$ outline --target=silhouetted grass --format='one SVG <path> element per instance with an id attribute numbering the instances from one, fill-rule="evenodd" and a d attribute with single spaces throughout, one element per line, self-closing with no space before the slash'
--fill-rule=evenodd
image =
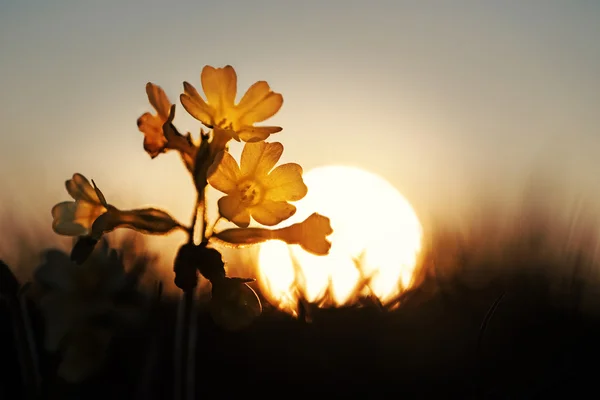
<path id="1" fill-rule="evenodd" d="M 495 220 L 491 211 L 478 221 L 472 220 L 467 230 L 440 229 L 430 234 L 421 258 L 415 286 L 398 299 L 396 309 L 384 312 L 376 304 L 365 301 L 356 306 L 334 309 L 322 309 L 304 302 L 304 313 L 310 315 L 310 324 L 305 318 L 295 319 L 265 303 L 264 314 L 243 332 L 225 332 L 213 324 L 205 307 L 201 306 L 198 319 L 197 373 L 198 397 L 229 398 L 240 395 L 298 396 L 303 394 L 317 396 L 326 393 L 333 396 L 384 395 L 388 397 L 487 398 L 569 396 L 595 388 L 595 360 L 599 350 L 600 328 L 595 229 L 582 223 L 573 225 L 574 217 L 568 215 L 562 219 L 551 209 L 537 205 L 521 208 L 521 213 L 510 220 Z M 177 300 L 163 296 L 155 305 L 153 316 L 142 329 L 118 336 L 110 348 L 108 361 L 102 373 L 79 385 L 69 385 L 54 376 L 58 358 L 42 350 L 43 323 L 34 303 L 30 302 L 32 322 L 38 344 L 43 390 L 47 398 L 124 399 L 167 399 L 172 396 L 174 331 Z M 3 371 L 2 398 L 17 399 L 23 394 L 18 361 L 7 300 L 3 301 L 0 316 Z M 2 289 L 4 298 L 10 297 L 9 289 Z M 151 278 L 147 287 L 155 290 Z M 34 252 L 24 247 L 19 251 Z M 138 247 L 129 251 L 143 251 Z"/>

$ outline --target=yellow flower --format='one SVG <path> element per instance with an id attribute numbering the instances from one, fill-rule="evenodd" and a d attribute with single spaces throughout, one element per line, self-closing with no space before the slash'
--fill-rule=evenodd
<path id="1" fill-rule="evenodd" d="M 291 217 L 296 211 L 296 207 L 287 202 L 301 200 L 307 194 L 307 188 L 302 179 L 302 169 L 300 165 L 291 163 L 281 165 L 271 171 L 282 155 L 283 147 L 281 143 L 255 142 L 257 143 L 246 143 L 242 152 L 240 167 L 232 156 L 225 151 L 219 153 L 207 173 L 209 183 L 216 189 L 227 195 L 218 200 L 219 211 L 222 216 L 240 227 L 248 227 L 251 217 L 262 225 L 273 226 Z"/>
<path id="2" fill-rule="evenodd" d="M 169 119 L 171 104 L 163 89 L 161 87 L 149 82 L 146 86 L 146 92 L 150 103 L 156 111 L 156 115 L 147 112 L 138 118 L 137 123 L 138 128 L 144 135 L 144 148 L 152 158 L 157 156 L 164 151 L 167 142 L 163 130 L 163 126 Z"/>
<path id="3" fill-rule="evenodd" d="M 53 222 L 52 226 L 54 231 L 59 234 L 69 236 L 90 236 L 97 240 L 105 233 L 120 227 L 130 228 L 142 233 L 165 234 L 176 228 L 183 228 L 167 213 L 158 209 L 150 208 L 131 210 L 120 210 L 106 202 L 105 197 L 99 189 L 91 184 L 83 175 L 76 173 L 66 184 L 67 191 L 75 201 L 68 201 L 57 204 L 52 209 Z"/>
<path id="4" fill-rule="evenodd" d="M 105 200 L 100 191 L 95 189 L 83 175 L 76 173 L 72 178 L 66 182 L 66 188 L 68 193 L 76 201 L 68 201 L 60 203 L 54 206 L 52 210 L 52 215 L 54 219 L 52 227 L 55 232 L 62 235 L 71 236 L 82 236 L 91 234 L 92 226 L 98 217 L 108 211 L 108 207 Z"/>
<path id="5" fill-rule="evenodd" d="M 184 82 L 184 92 L 180 97 L 180 101 L 188 113 L 208 127 L 213 128 L 218 128 L 223 132 L 238 141 L 250 142 L 264 140 L 271 134 L 281 131 L 281 127 L 270 126 L 254 127 L 255 123 L 262 122 L 276 114 L 283 104 L 283 98 L 281 94 L 273 92 L 267 82 L 263 81 L 256 82 L 246 92 L 238 104 L 235 104 L 237 92 L 237 76 L 233 67 L 228 65 L 223 68 L 215 68 L 211 66 L 205 66 L 201 73 L 201 84 L 206 97 L 206 102 L 191 84 Z"/>

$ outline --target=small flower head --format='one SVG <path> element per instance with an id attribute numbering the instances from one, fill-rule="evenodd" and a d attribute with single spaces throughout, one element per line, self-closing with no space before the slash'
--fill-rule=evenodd
<path id="1" fill-rule="evenodd" d="M 146 86 L 146 92 L 150 103 L 156 111 L 156 115 L 147 112 L 138 118 L 137 123 L 138 128 L 144 135 L 144 148 L 149 155 L 153 158 L 157 156 L 164 151 L 167 140 L 164 133 L 163 126 L 169 119 L 171 104 L 163 89 L 161 87 L 149 82 Z"/>
<path id="2" fill-rule="evenodd" d="M 53 207 L 52 214 L 54 220 L 52 226 L 54 231 L 59 234 L 69 236 L 82 236 L 91 234 L 93 224 L 99 216 L 107 212 L 108 206 L 100 190 L 92 186 L 88 180 L 83 175 L 76 173 L 72 178 L 66 182 L 66 188 L 68 193 L 76 201 L 68 201 L 60 203 Z"/>
<path id="3" fill-rule="evenodd" d="M 273 92 L 267 82 L 259 81 L 252 85 L 244 95 L 238 104 L 235 104 L 237 92 L 237 76 L 233 67 L 228 65 L 223 68 L 215 68 L 211 66 L 205 66 L 201 73 L 201 81 L 206 100 L 204 100 L 195 88 L 189 82 L 184 82 L 184 92 L 180 97 L 181 103 L 190 114 L 205 125 L 234 139 L 248 142 L 264 140 L 271 134 L 281 131 L 282 127 L 270 126 L 254 127 L 255 123 L 262 122 L 276 114 L 283 104 L 283 98 L 281 94 Z"/>
<path id="4" fill-rule="evenodd" d="M 53 222 L 53 229 L 56 233 L 67 236 L 76 236 L 85 237 L 83 242 L 77 242 L 85 247 L 93 248 L 102 235 L 119 227 L 133 229 L 141 233 L 158 234 L 166 234 L 177 228 L 183 227 L 167 213 L 161 210 L 150 208 L 131 210 L 120 210 L 113 206 L 108 204 L 103 194 L 98 187 L 92 184 L 82 175 L 76 173 L 71 180 L 66 181 L 67 191 L 75 201 L 62 202 L 54 206 L 52 210 Z"/>
<path id="5" fill-rule="evenodd" d="M 254 290 L 247 285 L 247 282 L 252 282 L 252 279 L 231 278 L 223 278 L 212 282 L 212 297 L 210 305 L 210 312 L 214 322 L 223 328 L 229 330 L 238 330 L 247 326 L 257 317 L 262 313 L 262 307 L 260 301 Z"/>
<path id="6" fill-rule="evenodd" d="M 227 195 L 218 200 L 220 214 L 240 227 L 248 227 L 251 217 L 262 225 L 273 226 L 291 217 L 296 211 L 296 207 L 288 202 L 302 199 L 307 194 L 307 188 L 302 179 L 302 169 L 300 165 L 293 163 L 284 164 L 273 169 L 283 153 L 283 145 L 279 143 L 255 142 L 257 143 L 246 143 L 242 153 L 240 167 L 228 152 L 224 151 L 217 156 L 208 171 L 208 182 L 216 189 Z"/>

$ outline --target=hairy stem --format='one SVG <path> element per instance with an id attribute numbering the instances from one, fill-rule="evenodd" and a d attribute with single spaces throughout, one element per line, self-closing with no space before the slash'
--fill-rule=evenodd
<path id="1" fill-rule="evenodd" d="M 196 285 L 194 288 L 189 290 L 184 291 L 180 300 L 177 318 L 177 325 L 175 349 L 175 385 L 174 400 L 185 399 L 191 400 L 195 398 L 195 355 L 197 335 L 196 294 Z M 193 214 L 191 226 L 188 235 L 188 243 L 193 244 L 199 214 L 202 213 L 202 222 L 200 242 L 205 244 L 207 223 L 206 190 L 202 190 L 198 195 Z"/>

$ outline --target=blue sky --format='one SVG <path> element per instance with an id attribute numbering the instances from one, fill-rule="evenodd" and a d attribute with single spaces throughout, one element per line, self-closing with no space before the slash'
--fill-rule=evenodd
<path id="1" fill-rule="evenodd" d="M 187 218 L 194 199 L 192 187 L 176 154 L 166 154 L 152 161 L 142 149 L 142 136 L 134 125 L 138 116 L 150 109 L 143 88 L 148 80 L 163 86 L 172 101 L 178 101 L 184 79 L 199 87 L 199 75 L 203 65 L 234 65 L 239 75 L 239 95 L 256 80 L 265 80 L 284 97 L 284 107 L 270 122 L 283 126 L 284 130 L 272 138 L 285 144 L 284 161 L 295 161 L 308 168 L 329 164 L 351 164 L 381 175 L 403 192 L 418 211 L 450 211 L 465 204 L 478 189 L 502 197 L 519 191 L 532 171 L 548 168 L 570 187 L 597 196 L 600 149 L 600 2 L 547 0 L 467 1 L 333 1 L 180 1 L 0 0 L 0 119 L 3 131 L 0 137 L 0 177 L 6 209 L 16 202 L 49 224 L 51 205 L 66 199 L 63 182 L 76 171 L 94 179 L 113 203 L 129 208 L 145 204 L 163 205 L 179 218 Z M 200 125 L 180 108 L 175 123 L 182 130 L 197 133 Z"/>

